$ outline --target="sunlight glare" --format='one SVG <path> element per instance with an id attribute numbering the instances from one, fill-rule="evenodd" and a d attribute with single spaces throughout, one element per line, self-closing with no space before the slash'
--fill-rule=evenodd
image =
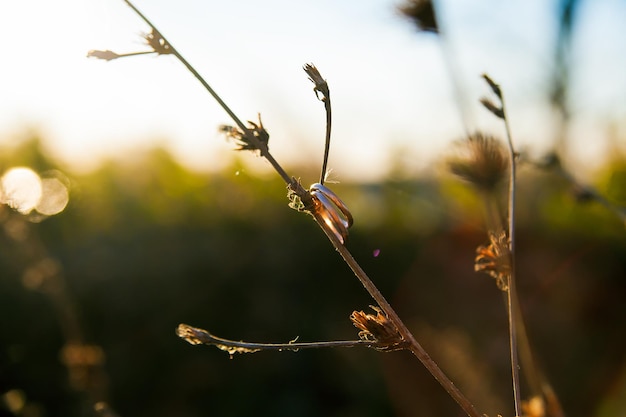
<path id="1" fill-rule="evenodd" d="M 0 180 L 0 192 L 1 198 L 0 202 L 7 205 L 22 214 L 28 214 L 35 210 L 40 214 L 47 216 L 51 216 L 59 213 L 63 211 L 69 202 L 69 190 L 62 180 L 62 175 L 56 172 L 50 176 L 42 178 L 35 172 L 31 169 L 26 167 L 14 167 L 7 171 Z"/>
<path id="2" fill-rule="evenodd" d="M 29 168 L 23 167 L 15 167 L 7 171 L 2 177 L 0 181 L 2 196 L 1 202 L 23 214 L 28 214 L 33 210 L 40 200 L 42 195 L 42 184 L 39 175 Z"/>
<path id="3" fill-rule="evenodd" d="M 59 213 L 63 211 L 69 202 L 69 193 L 65 184 L 57 178 L 51 177 L 53 178 L 45 178 L 41 180 L 42 191 L 42 195 L 40 200 L 36 206 L 36 210 L 43 215 L 51 216 Z"/>

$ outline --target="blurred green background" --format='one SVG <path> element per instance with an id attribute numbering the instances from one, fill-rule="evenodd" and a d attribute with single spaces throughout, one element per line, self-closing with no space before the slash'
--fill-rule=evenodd
<path id="1" fill-rule="evenodd" d="M 109 161 L 90 173 L 74 173 L 47 157 L 37 137 L 27 137 L 3 148 L 0 157 L 2 172 L 16 166 L 27 166 L 42 175 L 62 172 L 71 197 L 64 211 L 48 218 L 34 213 L 24 214 L 2 205 L 0 220 L 0 415 L 39 416 L 91 416 L 94 402 L 105 401 L 120 416 L 368 416 L 463 415 L 460 410 L 415 358 L 405 352 L 383 353 L 361 348 L 290 352 L 266 352 L 230 357 L 213 347 L 189 345 L 174 334 L 179 322 L 205 328 L 220 336 L 238 340 L 272 342 L 354 339 L 358 335 L 348 318 L 352 310 L 367 310 L 371 299 L 309 216 L 288 209 L 285 186 L 277 176 L 249 175 L 244 154 L 219 174 L 199 174 L 182 167 L 164 149 L 153 149 L 124 162 Z M 331 186 L 353 211 L 355 221 L 348 247 L 430 353 L 480 410 L 489 415 L 512 415 L 507 327 L 502 294 L 489 276 L 472 272 L 476 247 L 487 242 L 480 200 L 473 190 L 444 172 L 418 178 L 401 175 L 401 170 L 376 183 L 344 183 Z M 519 182 L 517 262 L 520 298 L 534 352 L 553 385 L 568 416 L 626 416 L 626 308 L 626 242 L 623 222 L 611 211 L 573 191 L 572 185 L 554 172 L 521 165 Z M 599 192 L 617 205 L 626 202 L 626 160 L 617 153 L 593 179 Z M 293 167 L 304 183 L 315 181 L 316 173 Z"/>

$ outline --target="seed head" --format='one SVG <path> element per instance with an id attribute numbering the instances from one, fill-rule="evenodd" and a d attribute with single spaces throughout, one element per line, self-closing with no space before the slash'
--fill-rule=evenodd
<path id="1" fill-rule="evenodd" d="M 233 140 L 238 146 L 237 150 L 260 150 L 253 140 L 249 137 L 252 136 L 258 140 L 262 144 L 268 149 L 269 133 L 265 130 L 259 113 L 258 118 L 258 124 L 251 121 L 248 121 L 250 127 L 244 131 L 235 126 L 225 125 L 221 125 L 219 128 L 220 132 L 224 133 L 228 138 Z"/>
<path id="2" fill-rule="evenodd" d="M 315 84 L 314 91 L 316 95 L 319 100 L 324 102 L 328 100 L 329 96 L 329 89 L 327 81 L 323 78 L 318 69 L 312 64 L 305 64 L 303 68 L 309 77 L 309 80 Z"/>
<path id="3" fill-rule="evenodd" d="M 506 175 L 508 166 L 508 159 L 503 146 L 495 137 L 489 136 L 478 132 L 469 136 L 466 141 L 460 142 L 462 148 L 459 155 L 449 160 L 448 165 L 451 172 L 481 189 L 485 191 L 493 191 L 496 187 Z"/>
<path id="4" fill-rule="evenodd" d="M 171 46 L 169 44 L 156 29 L 152 28 L 151 32 L 143 34 L 143 36 L 146 41 L 147 45 L 151 47 L 153 51 L 159 54 L 171 54 L 172 52 Z"/>
<path id="5" fill-rule="evenodd" d="M 405 4 L 399 7 L 400 12 L 407 17 L 412 20 L 419 30 L 422 31 L 435 33 L 439 33 L 439 30 L 434 8 L 431 0 L 408 0 Z"/>
<path id="6" fill-rule="evenodd" d="M 508 284 L 511 272 L 511 254 L 509 244 L 509 240 L 506 232 L 502 231 L 498 233 L 492 232 L 489 233 L 490 244 L 487 246 L 478 246 L 475 261 L 475 271 L 479 272 L 484 272 L 496 279 L 496 283 L 499 289 L 503 291 L 508 290 Z"/>
<path id="7" fill-rule="evenodd" d="M 120 57 L 120 55 L 110 50 L 91 50 L 87 52 L 87 57 L 91 58 L 102 59 L 108 61 L 116 59 Z"/>
<path id="8" fill-rule="evenodd" d="M 388 318 L 379 307 L 374 306 L 370 306 L 377 314 L 367 314 L 362 311 L 353 311 L 350 318 L 354 326 L 361 330 L 358 335 L 363 340 L 370 342 L 374 342 L 378 345 L 375 348 L 382 351 L 392 351 L 404 349 L 405 341 L 399 332 L 397 328 Z"/>

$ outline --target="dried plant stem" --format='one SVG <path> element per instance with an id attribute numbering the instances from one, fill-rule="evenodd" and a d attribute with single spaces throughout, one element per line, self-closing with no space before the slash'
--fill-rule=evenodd
<path id="1" fill-rule="evenodd" d="M 391 306 L 327 223 L 325 218 L 316 210 L 309 211 L 334 246 L 371 296 L 378 304 L 390 321 L 396 326 L 408 349 L 416 356 L 433 376 L 459 405 L 469 417 L 481 417 L 470 402 L 459 390 L 437 365 L 418 342 Z M 264 158 L 268 160 L 294 193 L 301 199 L 305 207 L 312 207 L 312 195 L 300 185 L 299 181 L 287 174 L 269 152 L 267 146 L 256 138 L 250 130 L 234 113 L 204 79 L 168 41 L 159 33 L 163 41 L 169 48 L 169 53 L 173 54 L 200 82 L 237 125 Z M 202 329 L 196 329 L 186 325 L 180 325 L 178 334 L 186 338 L 191 338 L 198 343 L 207 343 L 223 347 L 228 351 L 254 351 L 260 349 L 274 349 L 278 350 L 320 347 L 354 346 L 361 345 L 372 347 L 377 347 L 376 342 L 362 340 L 358 341 L 344 341 L 311 343 L 264 344 L 241 342 L 235 342 L 217 337 Z M 325 93 L 325 102 L 327 121 L 325 155 L 324 167 L 322 169 L 322 183 L 326 170 L 326 161 L 329 149 L 331 121 L 330 101 L 329 94 Z M 158 32 L 155 26 L 128 0 L 124 0 L 154 31 Z"/>
<path id="2" fill-rule="evenodd" d="M 195 69 L 172 45 L 159 31 L 163 40 L 170 48 L 171 52 L 194 76 L 212 96 L 241 130 L 246 133 L 246 138 L 250 140 L 259 150 L 262 157 L 266 158 L 287 184 L 290 184 L 295 181 L 285 171 L 270 153 L 266 145 L 257 139 L 250 130 L 236 115 L 209 84 L 204 79 Z M 153 29 L 158 32 L 158 30 L 150 20 L 145 16 L 128 0 L 123 0 L 141 19 Z"/>
<path id="3" fill-rule="evenodd" d="M 325 150 L 324 148 L 323 164 L 321 169 L 320 180 L 320 184 L 323 185 L 326 178 L 328 157 L 330 148 L 331 131 L 332 119 L 332 110 L 331 106 L 330 95 L 329 94 L 325 98 L 324 103 L 325 107 L 326 119 Z"/>
<path id="4" fill-rule="evenodd" d="M 413 353 L 433 376 L 464 411 L 469 417 L 481 417 L 467 397 L 462 393 L 438 366 L 419 343 L 392 307 L 351 254 L 349 250 L 341 243 L 333 232 L 329 228 L 322 217 L 314 214 L 315 220 L 344 260 L 354 273 L 370 295 L 377 303 L 390 320 L 397 328 L 400 334 L 407 343 L 407 349 Z"/>
<path id="5" fill-rule="evenodd" d="M 363 340 L 329 341 L 315 342 L 301 342 L 291 341 L 287 343 L 263 343 L 236 341 L 222 338 L 214 335 L 206 330 L 194 327 L 184 324 L 180 324 L 177 330 L 177 334 L 181 337 L 196 344 L 202 343 L 203 344 L 238 349 L 242 352 L 252 352 L 264 350 L 273 350 L 284 351 L 288 350 L 295 351 L 302 349 L 319 348 L 352 347 L 360 346 L 367 347 L 375 347 L 379 345 L 375 342 Z"/>
<path id="6" fill-rule="evenodd" d="M 513 143 L 509 123 L 507 118 L 504 100 L 501 91 L 499 97 L 501 101 L 502 118 L 504 122 L 506 132 L 510 161 L 509 167 L 510 171 L 508 203 L 508 227 L 510 258 L 510 273 L 507 294 L 507 300 L 510 346 L 511 366 L 513 389 L 515 412 L 515 416 L 521 416 L 521 402 L 519 368 L 519 361 L 517 331 L 517 322 L 516 317 L 520 313 L 516 288 L 515 257 L 516 252 L 515 243 L 515 213 L 516 191 L 516 163 L 517 155 Z"/>
<path id="7" fill-rule="evenodd" d="M 508 217 L 508 241 L 509 263 L 508 281 L 506 285 L 507 312 L 509 328 L 510 354 L 515 416 L 521 416 L 521 397 L 520 390 L 518 342 L 517 325 L 518 321 L 517 317 L 520 313 L 516 288 L 515 257 L 516 259 L 515 235 L 516 171 L 517 154 L 515 150 L 506 111 L 504 98 L 500 86 L 486 74 L 481 75 L 499 100 L 500 106 L 493 103 L 490 99 L 483 97 L 480 101 L 485 107 L 497 117 L 503 120 L 507 139 L 509 158 Z"/>

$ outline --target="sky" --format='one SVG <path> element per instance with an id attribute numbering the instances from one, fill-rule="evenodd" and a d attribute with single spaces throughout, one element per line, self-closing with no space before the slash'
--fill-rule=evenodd
<path id="1" fill-rule="evenodd" d="M 256 120 L 259 113 L 270 135 L 270 150 L 281 164 L 289 168 L 304 162 L 313 167 L 321 166 L 325 125 L 324 110 L 301 66 L 313 62 L 330 85 L 333 113 L 333 135 L 329 164 L 336 179 L 375 179 L 389 174 L 392 162 L 416 173 L 436 163 L 466 131 L 482 130 L 502 136 L 502 125 L 477 102 L 491 92 L 479 76 L 486 72 L 503 87 L 515 144 L 539 156 L 552 148 L 555 126 L 546 94 L 552 68 L 556 33 L 556 0 L 444 0 L 438 4 L 446 34 L 445 43 L 431 34 L 420 33 L 396 11 L 401 0 L 228 0 L 137 0 L 135 4 L 189 61 L 242 120 Z M 218 131 L 218 126 L 232 122 L 193 76 L 172 56 L 137 56 L 106 62 L 85 57 L 90 49 L 109 49 L 119 53 L 146 50 L 141 35 L 149 29 L 122 0 L 0 0 L 0 36 L 3 41 L 0 63 L 0 145 L 36 131 L 51 154 L 78 169 L 90 169 L 107 157 L 132 156 L 152 146 L 164 146 L 191 168 L 210 171 L 228 165 L 234 147 Z M 571 50 L 572 63 L 570 151 L 573 163 L 600 161 L 612 144 L 606 137 L 612 123 L 621 135 L 621 149 L 626 148 L 626 3 L 622 0 L 583 0 Z M 268 169 L 268 163 L 248 154 L 251 169 Z M 451 75 L 449 63 L 453 63 L 456 90 Z"/>

